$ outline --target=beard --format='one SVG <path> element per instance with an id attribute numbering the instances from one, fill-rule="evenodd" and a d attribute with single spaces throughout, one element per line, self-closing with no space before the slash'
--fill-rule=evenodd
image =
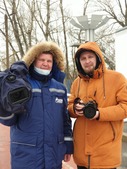
<path id="1" fill-rule="evenodd" d="M 86 74 L 93 74 L 93 73 L 95 69 L 96 68 L 92 65 L 90 66 L 88 66 L 84 68 L 83 69 Z"/>

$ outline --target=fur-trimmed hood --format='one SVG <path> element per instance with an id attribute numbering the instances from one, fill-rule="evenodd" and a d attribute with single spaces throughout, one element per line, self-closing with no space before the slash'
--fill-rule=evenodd
<path id="1" fill-rule="evenodd" d="M 45 41 L 38 43 L 29 49 L 25 55 L 23 56 L 22 61 L 24 61 L 28 67 L 32 64 L 37 57 L 44 52 L 49 51 L 53 54 L 53 58 L 55 61 L 59 69 L 59 70 L 64 71 L 64 58 L 65 58 L 63 53 L 59 46 L 54 42 L 50 42 Z"/>

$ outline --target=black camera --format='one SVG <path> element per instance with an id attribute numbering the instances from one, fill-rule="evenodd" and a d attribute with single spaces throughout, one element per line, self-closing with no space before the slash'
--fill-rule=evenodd
<path id="1" fill-rule="evenodd" d="M 81 103 L 80 101 L 81 99 L 80 98 L 76 98 L 74 102 L 74 105 L 78 103 L 79 104 L 80 104 L 84 106 L 83 108 L 79 110 L 78 108 L 78 110 L 74 108 L 75 110 L 79 111 L 83 111 L 84 116 L 89 119 L 93 118 L 96 114 L 97 108 L 97 103 L 94 101 L 90 101 L 86 103 Z"/>

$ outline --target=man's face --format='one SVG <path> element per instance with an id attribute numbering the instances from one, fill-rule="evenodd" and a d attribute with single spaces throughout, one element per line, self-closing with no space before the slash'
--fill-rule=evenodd
<path id="1" fill-rule="evenodd" d="M 53 56 L 50 54 L 46 54 L 44 53 L 42 54 L 35 60 L 34 65 L 35 67 L 46 70 L 51 70 L 53 65 Z"/>
<path id="2" fill-rule="evenodd" d="M 80 62 L 83 69 L 86 74 L 94 73 L 92 72 L 95 70 L 96 64 L 96 55 L 92 52 L 88 51 L 84 51 L 86 52 L 81 53 L 80 58 Z"/>

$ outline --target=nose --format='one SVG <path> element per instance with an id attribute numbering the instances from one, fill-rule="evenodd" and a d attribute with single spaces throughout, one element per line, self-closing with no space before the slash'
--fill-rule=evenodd
<path id="1" fill-rule="evenodd" d="M 48 63 L 45 59 L 45 61 L 43 61 L 43 65 L 48 65 Z"/>
<path id="2" fill-rule="evenodd" d="M 90 59 L 88 58 L 86 58 L 85 62 L 88 63 L 89 63 Z"/>

